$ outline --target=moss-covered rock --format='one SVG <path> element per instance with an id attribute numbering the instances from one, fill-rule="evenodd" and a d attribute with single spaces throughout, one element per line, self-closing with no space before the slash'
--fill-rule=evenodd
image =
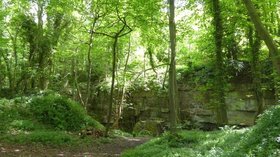
<path id="1" fill-rule="evenodd" d="M 162 121 L 156 120 L 149 120 L 147 121 L 141 121 L 137 122 L 135 126 L 134 125 L 133 133 L 139 135 L 148 135 L 157 136 L 164 132 Z"/>

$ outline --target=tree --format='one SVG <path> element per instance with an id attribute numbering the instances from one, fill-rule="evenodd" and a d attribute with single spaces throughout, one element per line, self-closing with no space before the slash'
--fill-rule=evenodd
<path id="1" fill-rule="evenodd" d="M 259 65 L 260 61 L 260 54 L 261 42 L 260 37 L 259 37 L 257 32 L 256 31 L 254 36 L 254 32 L 252 27 L 249 27 L 249 32 L 248 37 L 251 55 L 251 60 L 250 58 L 251 65 L 252 79 L 253 89 L 256 100 L 257 106 L 257 110 L 256 117 L 264 111 L 263 97 L 263 93 L 261 87 L 261 66 Z M 255 39 L 254 38 L 255 35 Z"/>
<path id="2" fill-rule="evenodd" d="M 177 132 L 176 131 L 177 125 L 177 89 L 176 70 L 176 59 L 175 61 L 176 55 L 176 34 L 175 15 L 175 7 L 174 0 L 169 0 L 169 29 L 170 37 L 169 35 L 170 41 L 170 45 L 171 55 L 170 59 L 169 76 L 169 88 L 168 92 L 169 94 L 169 99 L 170 119 L 170 128 L 173 133 Z"/>
<path id="3" fill-rule="evenodd" d="M 267 47 L 269 50 L 270 56 L 272 60 L 274 67 L 275 68 L 278 75 L 280 75 L 280 57 L 279 55 L 280 53 L 275 42 L 267 30 L 262 22 L 254 5 L 251 0 L 243 0 L 243 2 L 247 8 L 248 14 L 256 29 L 256 30 L 261 38 L 265 43 Z"/>
<path id="4" fill-rule="evenodd" d="M 111 126 L 112 113 L 114 100 L 115 81 L 117 64 L 117 54 L 118 50 L 117 49 L 119 38 L 120 38 L 130 33 L 132 30 L 129 26 L 126 21 L 126 17 L 121 17 L 117 6 L 116 12 L 117 14 L 117 24 L 121 24 L 122 25 L 118 31 L 117 29 L 117 32 L 110 34 L 105 33 L 101 32 L 94 32 L 95 34 L 102 35 L 109 37 L 113 39 L 112 52 L 112 75 L 110 92 L 109 105 L 107 119 L 107 124 L 106 128 L 105 135 L 108 136 L 108 133 Z M 125 30 L 128 29 L 128 31 Z"/>
<path id="5" fill-rule="evenodd" d="M 91 55 L 93 47 L 94 37 L 94 32 L 96 28 L 95 28 L 99 18 L 100 18 L 100 16 L 98 12 L 99 11 L 95 11 L 92 23 L 90 27 L 89 39 L 88 46 L 87 58 L 88 62 L 87 71 L 88 71 L 87 78 L 88 76 L 87 85 L 87 92 L 86 92 L 87 94 L 85 102 L 86 107 L 87 106 L 90 98 L 91 96 L 91 90 L 92 92 L 91 88 L 92 82 L 91 84 L 92 79 L 91 81 L 92 75 L 92 59 Z"/>
<path id="6" fill-rule="evenodd" d="M 2 45 L 4 45 L 3 40 L 3 28 L 4 30 L 3 26 L 4 22 L 3 23 L 4 16 L 3 1 L 1 1 L 0 4 L 0 53 L 4 53 L 2 51 Z M 0 70 L 1 68 L 0 73 L 0 88 L 1 90 L 3 85 L 2 81 L 4 80 L 4 73 L 3 69 L 4 69 L 2 65 L 2 58 L 0 55 Z"/>
<path id="7" fill-rule="evenodd" d="M 226 106 L 225 99 L 225 79 L 224 72 L 225 74 L 224 68 L 225 66 L 223 62 L 223 52 L 222 48 L 223 36 L 223 29 L 221 13 L 220 2 L 219 0 L 213 0 L 212 2 L 213 6 L 214 26 L 215 50 L 216 63 L 215 67 L 216 73 L 214 86 L 215 90 L 216 102 L 215 106 L 217 117 L 217 123 L 221 125 L 226 124 L 228 123 Z"/>

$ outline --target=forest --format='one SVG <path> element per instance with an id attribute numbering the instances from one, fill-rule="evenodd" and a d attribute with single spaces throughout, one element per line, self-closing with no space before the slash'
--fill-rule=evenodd
<path id="1" fill-rule="evenodd" d="M 118 156 L 127 157 L 280 157 L 280 0 L 97 0 L 0 0 L 0 157 L 21 156 L 25 157 L 56 156 L 109 157 Z"/>

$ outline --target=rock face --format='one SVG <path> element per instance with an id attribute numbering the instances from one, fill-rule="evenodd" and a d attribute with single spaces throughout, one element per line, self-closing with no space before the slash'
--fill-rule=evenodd
<path id="1" fill-rule="evenodd" d="M 252 88 L 250 83 L 232 83 L 231 88 L 226 95 L 226 101 L 229 123 L 231 125 L 237 125 L 246 126 L 253 125 L 255 119 L 257 108 L 256 98 L 254 96 Z M 201 123 L 207 125 L 216 123 L 215 114 L 211 108 L 209 97 L 207 93 L 198 91 L 195 88 L 189 87 L 183 84 L 179 84 L 179 103 L 180 111 L 179 115 L 182 122 L 186 122 L 190 121 L 194 123 Z M 133 98 L 133 102 L 136 106 L 136 110 L 144 112 L 145 114 L 140 115 L 139 120 L 155 120 L 168 121 L 169 112 L 167 95 L 162 95 L 158 96 L 154 94 L 150 92 L 145 92 L 145 96 L 141 97 L 141 94 L 135 94 L 139 96 Z M 266 108 L 276 104 L 274 99 L 274 95 L 272 91 L 264 91 L 264 95 L 263 102 Z"/>
<path id="2" fill-rule="evenodd" d="M 169 112 L 168 103 L 168 97 L 167 93 L 162 93 L 160 94 L 155 91 L 136 90 L 136 91 L 130 93 L 130 95 L 127 99 L 126 103 L 130 105 L 124 108 L 122 117 L 120 121 L 120 125 L 125 131 L 134 132 L 137 125 L 155 124 L 160 121 L 164 123 L 168 127 Z M 210 104 L 211 102 L 211 96 L 210 98 L 211 91 L 203 91 L 198 87 L 202 85 L 187 83 L 178 84 L 179 89 L 178 96 L 178 102 L 180 110 L 179 117 L 180 121 L 191 126 L 198 123 L 203 124 L 211 129 L 216 122 L 215 114 Z M 250 79 L 239 78 L 237 76 L 230 84 L 230 86 L 226 93 L 226 101 L 228 117 L 230 125 L 237 125 L 246 126 L 253 125 L 255 118 L 257 109 L 257 105 Z M 266 108 L 276 104 L 273 91 L 263 90 L 264 97 L 262 102 Z M 106 115 L 106 99 L 102 99 L 102 105 L 99 105 L 100 110 L 104 113 L 101 115 Z M 147 128 L 143 128 L 142 130 L 147 130 Z M 180 81 L 184 83 L 188 81 Z M 157 132 L 156 130 L 151 132 Z"/>
<path id="3" fill-rule="evenodd" d="M 257 106 L 256 99 L 254 96 L 251 86 L 251 84 L 231 84 L 231 89 L 227 92 L 226 97 L 226 101 L 229 124 L 236 125 L 254 125 L 255 114 L 257 110 Z M 195 90 L 181 90 L 180 102 L 180 106 L 182 110 L 183 114 L 189 113 L 190 119 L 196 122 L 210 123 L 214 123 L 216 122 L 214 113 L 209 105 L 209 100 L 206 94 L 201 93 Z M 270 106 L 275 104 L 274 95 L 272 91 L 265 91 L 264 96 L 263 102 L 266 108 Z"/>

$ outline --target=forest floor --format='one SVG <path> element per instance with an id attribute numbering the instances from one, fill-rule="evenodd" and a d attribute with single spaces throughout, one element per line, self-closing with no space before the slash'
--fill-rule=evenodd
<path id="1" fill-rule="evenodd" d="M 46 157 L 50 156 L 65 157 L 71 156 L 78 157 L 116 157 L 120 156 L 123 151 L 133 148 L 148 141 L 149 141 L 150 137 L 135 137 L 137 138 L 129 137 L 119 137 L 113 139 L 106 143 L 96 143 L 94 144 L 89 147 L 82 147 L 82 148 L 78 146 L 74 148 L 62 147 L 57 148 L 49 147 L 41 145 L 31 145 L 33 146 L 25 145 L 16 145 L 6 144 L 0 143 L 0 157 Z"/>

